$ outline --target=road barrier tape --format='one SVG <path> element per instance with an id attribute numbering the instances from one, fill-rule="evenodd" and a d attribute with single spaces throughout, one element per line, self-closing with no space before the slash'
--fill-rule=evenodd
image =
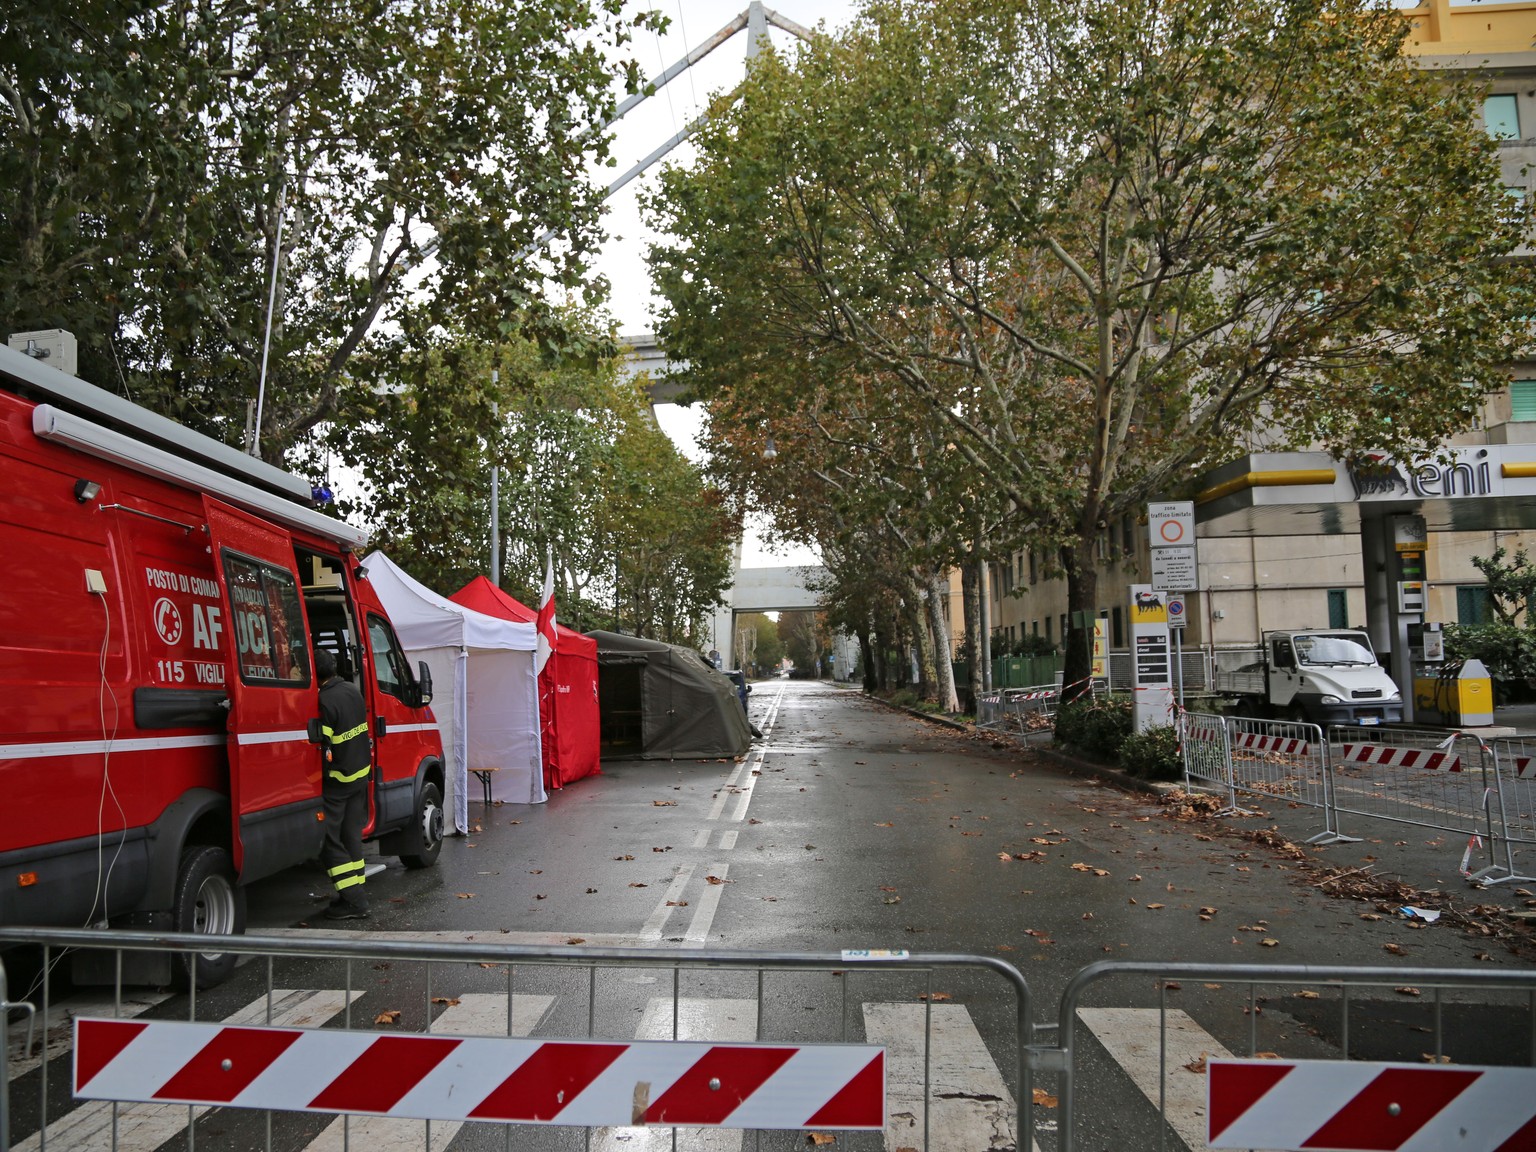
<path id="1" fill-rule="evenodd" d="M 74 1092 L 81 1099 L 233 1106 L 284 1111 L 362 1114 L 444 1121 L 479 1121 L 607 1126 L 651 1125 L 781 1130 L 807 1128 L 882 1130 L 885 1121 L 885 1060 L 882 1046 L 569 1041 L 229 1026 L 216 1024 L 80 1018 L 75 1021 Z"/>
<path id="2" fill-rule="evenodd" d="M 1345 762 L 1366 764 L 1379 767 L 1401 767 L 1434 770 L 1442 769 L 1453 773 L 1461 771 L 1461 758 L 1459 754 L 1436 750 L 1398 747 L 1374 744 L 1355 744 L 1345 743 L 1343 758 Z"/>
<path id="3" fill-rule="evenodd" d="M 1310 753 L 1310 743 L 1305 739 L 1275 736 L 1249 732 L 1235 734 L 1233 741 L 1234 748 L 1263 752 L 1276 752 L 1289 755 L 1306 755 Z"/>

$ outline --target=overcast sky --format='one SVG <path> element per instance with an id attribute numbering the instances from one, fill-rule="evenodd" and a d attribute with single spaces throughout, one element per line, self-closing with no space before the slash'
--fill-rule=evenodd
<path id="1" fill-rule="evenodd" d="M 697 117 L 713 94 L 734 88 L 743 78 L 748 35 L 743 30 L 628 114 L 614 129 L 616 167 L 593 171 L 594 179 L 607 186 Z M 656 301 L 645 261 L 646 246 L 656 235 L 642 224 L 639 202 L 641 189 L 654 189 L 657 165 L 613 196 L 605 222 L 609 238 L 595 267 L 612 283 L 611 310 L 623 335 L 653 331 Z M 656 7 L 672 21 L 664 36 L 641 31 L 631 49 L 648 79 L 656 77 L 746 11 L 746 0 L 658 0 Z M 809 29 L 824 21 L 829 29 L 849 21 L 856 6 L 849 0 L 765 0 L 765 7 Z M 665 404 L 658 408 L 658 419 L 674 441 L 695 460 L 699 455 L 695 442 L 700 422 L 695 410 Z M 747 567 L 816 563 L 815 555 L 802 550 L 778 554 L 766 552 L 758 532 L 750 528 L 744 542 L 742 564 Z M 667 156 L 667 161 L 686 165 L 695 157 L 691 145 L 685 142 Z M 770 37 L 781 51 L 792 51 L 793 37 L 770 26 Z"/>

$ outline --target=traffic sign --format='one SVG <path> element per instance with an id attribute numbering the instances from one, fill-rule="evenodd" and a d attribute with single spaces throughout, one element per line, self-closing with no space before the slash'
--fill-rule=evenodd
<path id="1" fill-rule="evenodd" d="M 1151 547 L 1155 549 L 1162 547 L 1192 547 L 1195 543 L 1194 505 L 1192 501 L 1149 503 L 1147 507 Z"/>
<path id="2" fill-rule="evenodd" d="M 1167 622 L 1170 629 L 1186 628 L 1187 624 L 1186 602 L 1183 596 L 1178 594 L 1171 594 L 1165 597 L 1166 602 Z"/>
<path id="3" fill-rule="evenodd" d="M 1194 591 L 1199 587 L 1198 574 L 1197 549 L 1193 545 L 1184 547 L 1160 547 L 1154 545 L 1151 549 L 1153 588 L 1162 591 Z"/>

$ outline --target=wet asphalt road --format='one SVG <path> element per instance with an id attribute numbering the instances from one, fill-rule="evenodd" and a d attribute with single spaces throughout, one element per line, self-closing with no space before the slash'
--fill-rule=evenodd
<path id="1" fill-rule="evenodd" d="M 1501 945 L 1442 924 L 1422 929 L 1319 891 L 1295 858 L 1242 837 L 1243 830 L 1279 824 L 1283 836 L 1305 837 L 1304 816 L 1284 810 L 1237 822 L 1178 820 L 1151 795 L 1121 790 L 1028 750 L 925 723 L 839 686 L 770 680 L 757 684 L 750 710 L 766 734 L 744 761 L 613 762 L 536 806 L 470 804 L 472 834 L 446 842 L 437 868 L 409 873 L 394 862 L 367 884 L 375 915 L 341 931 L 425 933 L 536 945 L 561 953 L 583 945 L 836 952 L 853 948 L 965 953 L 1005 959 L 1024 973 L 1033 1020 L 1053 1020 L 1068 979 L 1101 959 L 1522 969 L 1530 963 Z M 677 978 L 681 996 L 761 1000 L 758 1034 L 771 1039 L 863 1039 L 859 1005 L 872 1000 L 964 1004 L 1005 1078 L 1012 1070 L 1014 1008 L 994 976 L 943 969 L 931 975 L 769 976 L 760 991 L 750 976 L 697 971 Z M 1287 1055 L 1337 1056 L 1338 1029 L 1325 1000 L 1272 1001 L 1254 1015 L 1240 987 L 1193 983 L 1165 995 L 1232 1051 L 1284 1049 Z M 631 1037 L 648 998 L 673 991 L 671 972 L 619 970 L 594 983 L 582 969 L 518 970 L 514 995 L 543 997 L 541 1034 Z M 401 1028 L 419 1027 L 457 997 L 508 991 L 507 973 L 475 964 L 418 968 L 354 965 L 355 1013 L 402 1010 Z M 1080 1148 L 1157 1147 L 1157 1116 L 1113 1059 L 1089 1037 L 1081 1043 Z M 1421 1060 L 1429 1006 L 1383 991 L 1350 1022 L 1353 1052 L 1376 1059 Z M 327 897 L 317 870 L 296 870 L 252 889 L 248 931 L 335 929 L 317 916 Z M 1507 1060 L 1530 1037 L 1529 1021 L 1496 1007 L 1469 1005 L 1448 1014 L 1448 1049 L 1458 1062 Z M 1126 977 L 1098 986 L 1088 1002 L 1109 1007 L 1154 1007 L 1160 992 L 1149 977 Z M 260 965 L 246 966 L 227 986 L 202 995 L 199 1016 L 215 1020 L 251 1000 Z M 279 987 L 340 987 L 335 962 L 282 962 Z M 205 1119 L 213 1146 L 258 1146 L 256 1135 L 227 1112 Z M 282 1146 L 300 1147 L 323 1126 L 310 1117 L 284 1118 Z M 465 1128 L 453 1148 L 503 1147 L 503 1133 Z M 1376 852 L 1439 862 L 1440 849 L 1377 842 Z M 521 1134 L 517 1147 L 561 1146 L 553 1135 Z M 1341 850 L 1350 861 L 1373 855 L 1370 841 Z M 841 1137 L 841 1147 L 881 1147 L 877 1138 Z M 1051 1119 L 1041 1109 L 1041 1147 L 1051 1146 Z"/>

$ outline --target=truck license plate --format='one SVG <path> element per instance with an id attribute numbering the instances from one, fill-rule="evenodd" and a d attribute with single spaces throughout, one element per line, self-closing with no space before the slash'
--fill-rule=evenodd
<path id="1" fill-rule="evenodd" d="M 1376 725 L 1380 723 L 1380 717 L 1372 716 L 1361 716 L 1358 721 L 1362 726 L 1371 725 Z"/>

